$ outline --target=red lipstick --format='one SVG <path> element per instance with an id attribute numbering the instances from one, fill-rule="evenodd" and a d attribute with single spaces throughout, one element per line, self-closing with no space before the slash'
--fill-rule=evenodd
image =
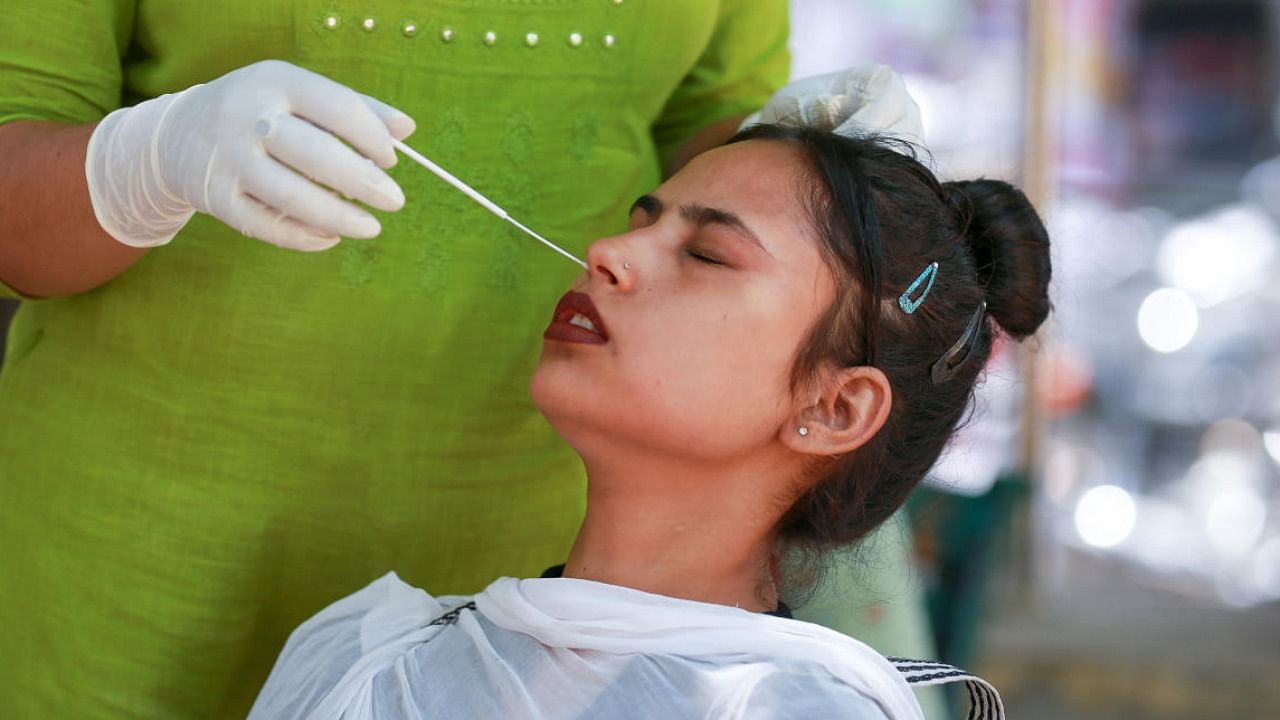
<path id="1" fill-rule="evenodd" d="M 610 336 L 590 296 L 582 292 L 570 291 L 559 300 L 551 321 L 544 333 L 544 339 L 587 344 L 605 344 Z"/>

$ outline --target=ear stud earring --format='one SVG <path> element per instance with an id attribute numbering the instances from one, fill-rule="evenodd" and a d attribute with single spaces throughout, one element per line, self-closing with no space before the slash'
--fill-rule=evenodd
<path id="1" fill-rule="evenodd" d="M 809 432 L 807 427 L 802 426 L 798 428 L 798 434 L 801 436 L 807 436 Z"/>

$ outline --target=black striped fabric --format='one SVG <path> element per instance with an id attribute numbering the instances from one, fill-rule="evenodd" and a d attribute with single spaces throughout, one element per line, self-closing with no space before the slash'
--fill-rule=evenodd
<path id="1" fill-rule="evenodd" d="M 926 686 L 960 682 L 964 684 L 970 699 L 970 710 L 966 720 L 1004 720 L 1005 716 L 1003 705 L 999 694 L 991 684 L 980 678 L 956 667 L 942 663 L 889 656 L 887 660 L 892 663 L 910 685 Z"/>

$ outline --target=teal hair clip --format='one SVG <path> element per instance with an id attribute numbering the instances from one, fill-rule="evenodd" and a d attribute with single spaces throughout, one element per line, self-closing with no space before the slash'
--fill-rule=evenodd
<path id="1" fill-rule="evenodd" d="M 935 261 L 926 266 L 903 294 L 898 299 L 899 305 L 906 314 L 913 314 L 928 296 L 936 280 L 939 264 Z M 911 296 L 919 289 L 923 283 L 925 287 L 914 300 Z"/>

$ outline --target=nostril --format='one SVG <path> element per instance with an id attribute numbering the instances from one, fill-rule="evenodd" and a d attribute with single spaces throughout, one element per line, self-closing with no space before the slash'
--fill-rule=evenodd
<path id="1" fill-rule="evenodd" d="M 597 265 L 596 269 L 608 278 L 611 285 L 618 285 L 618 279 L 605 265 Z"/>

